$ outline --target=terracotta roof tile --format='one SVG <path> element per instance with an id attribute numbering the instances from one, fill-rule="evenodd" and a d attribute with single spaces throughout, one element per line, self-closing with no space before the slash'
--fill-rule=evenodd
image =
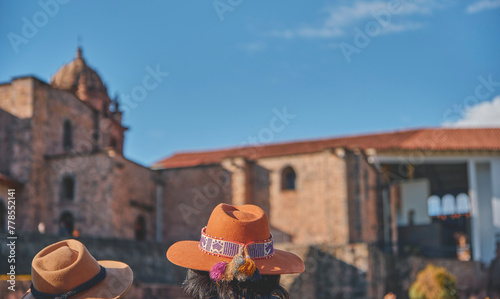
<path id="1" fill-rule="evenodd" d="M 152 168 L 167 168 L 188 167 L 218 163 L 224 158 L 237 156 L 255 159 L 267 157 L 300 154 L 317 152 L 327 148 L 342 147 L 352 149 L 356 148 L 363 149 L 373 148 L 379 150 L 421 150 L 444 151 L 469 151 L 473 150 L 500 151 L 500 128 L 477 128 L 466 129 L 437 128 L 433 129 L 421 129 L 384 133 L 360 135 L 317 140 L 293 142 L 264 145 L 256 147 L 250 147 L 232 148 L 221 150 L 177 153 L 154 164 Z"/>
<path id="2" fill-rule="evenodd" d="M 23 185 L 22 183 L 14 179 L 2 174 L 0 174 L 0 183 L 4 183 L 13 187 L 19 187 Z"/>

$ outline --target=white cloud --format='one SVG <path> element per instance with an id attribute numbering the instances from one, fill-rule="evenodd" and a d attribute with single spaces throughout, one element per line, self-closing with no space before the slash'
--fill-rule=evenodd
<path id="1" fill-rule="evenodd" d="M 370 21 L 378 21 L 382 28 L 382 33 L 394 33 L 423 28 L 423 23 L 410 20 L 410 18 L 418 15 L 422 16 L 431 14 L 434 10 L 443 8 L 449 5 L 449 0 L 435 0 L 389 1 L 376 0 L 374 1 L 353 1 L 350 5 L 331 6 L 324 9 L 326 16 L 319 26 L 305 25 L 295 29 L 277 30 L 271 32 L 270 35 L 288 39 L 300 37 L 305 38 L 334 38 L 342 36 L 349 32 L 356 26 L 362 26 Z M 395 21 L 396 15 L 405 17 L 397 17 L 401 20 Z"/>
<path id="2" fill-rule="evenodd" d="M 486 10 L 495 9 L 500 7 L 500 0 L 479 0 L 467 6 L 466 11 L 468 13 L 477 13 L 481 11 Z"/>
<path id="3" fill-rule="evenodd" d="M 396 33 L 406 31 L 417 30 L 422 28 L 426 25 L 424 23 L 410 22 L 406 23 L 398 24 L 389 24 L 385 27 L 381 33 L 382 34 Z"/>
<path id="4" fill-rule="evenodd" d="M 465 110 L 462 118 L 455 122 L 451 123 L 445 123 L 444 126 L 459 127 L 500 127 L 500 96 L 496 96 L 491 102 L 489 101 L 482 102 Z"/>

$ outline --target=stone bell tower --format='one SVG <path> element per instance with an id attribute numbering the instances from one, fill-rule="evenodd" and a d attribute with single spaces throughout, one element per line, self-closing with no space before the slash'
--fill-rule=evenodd
<path id="1" fill-rule="evenodd" d="M 97 150 L 110 147 L 121 153 L 123 150 L 124 132 L 128 129 L 122 125 L 122 114 L 119 108 L 118 100 L 111 100 L 108 94 L 107 89 L 98 73 L 89 66 L 83 57 L 81 48 L 78 48 L 75 58 L 70 62 L 62 66 L 51 79 L 51 85 L 58 89 L 67 91 L 89 105 L 95 112 L 95 128 L 93 133 L 94 145 L 94 150 Z M 111 111 L 111 104 L 113 104 L 113 111 Z"/>

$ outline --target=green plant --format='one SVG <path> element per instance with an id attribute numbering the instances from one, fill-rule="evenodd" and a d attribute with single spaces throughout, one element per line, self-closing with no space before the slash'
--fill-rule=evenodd
<path id="1" fill-rule="evenodd" d="M 438 267 L 429 263 L 425 269 L 419 272 L 415 281 L 410 288 L 409 293 L 410 299 L 458 299 L 459 295 L 457 290 L 455 277 L 442 267 Z"/>

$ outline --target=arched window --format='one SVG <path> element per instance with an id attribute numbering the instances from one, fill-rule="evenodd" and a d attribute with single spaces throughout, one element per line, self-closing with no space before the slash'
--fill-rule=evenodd
<path id="1" fill-rule="evenodd" d="M 65 175 L 61 181 L 60 192 L 60 200 L 63 201 L 72 201 L 74 200 L 75 192 L 75 181 L 72 175 Z"/>
<path id="2" fill-rule="evenodd" d="M 428 210 L 428 214 L 430 217 L 439 216 L 441 215 L 441 204 L 439 196 L 433 195 L 429 197 L 427 202 Z"/>
<path id="3" fill-rule="evenodd" d="M 72 149 L 73 147 L 72 125 L 70 121 L 69 120 L 65 120 L 63 124 L 63 147 L 65 151 L 68 151 Z"/>
<path id="4" fill-rule="evenodd" d="M 135 236 L 136 240 L 142 241 L 145 240 L 146 236 L 146 222 L 144 216 L 140 215 L 141 216 L 138 216 L 135 222 L 134 228 L 135 230 Z"/>
<path id="5" fill-rule="evenodd" d="M 281 181 L 281 189 L 284 190 L 295 190 L 296 188 L 296 174 L 293 168 L 289 166 L 287 166 L 282 170 Z"/>
<path id="6" fill-rule="evenodd" d="M 59 235 L 62 236 L 71 236 L 73 232 L 74 228 L 74 218 L 71 212 L 65 211 L 60 215 L 59 222 Z"/>
<path id="7" fill-rule="evenodd" d="M 2 199 L 0 199 L 0 232 L 5 232 L 7 229 L 7 209 Z"/>
<path id="8" fill-rule="evenodd" d="M 466 214 L 470 212 L 470 204 L 469 197 L 468 195 L 464 193 L 461 193 L 457 195 L 456 200 L 457 207 L 456 208 L 456 213 L 459 214 Z"/>
<path id="9" fill-rule="evenodd" d="M 454 215 L 455 213 L 455 198 L 454 196 L 450 194 L 447 194 L 443 196 L 442 201 L 442 215 Z"/>

